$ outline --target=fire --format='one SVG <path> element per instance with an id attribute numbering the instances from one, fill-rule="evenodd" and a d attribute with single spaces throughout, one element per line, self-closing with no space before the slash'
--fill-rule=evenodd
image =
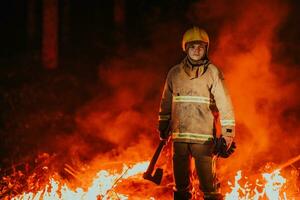
<path id="1" fill-rule="evenodd" d="M 107 169 L 103 169 L 95 173 L 87 173 L 87 171 L 82 174 L 76 174 L 76 180 L 86 180 L 79 183 L 75 181 L 68 184 L 65 180 L 54 174 L 48 179 L 47 184 L 39 189 L 27 189 L 24 193 L 14 197 L 8 196 L 3 199 L 8 200 L 8 199 L 17 200 L 103 200 L 148 199 L 152 200 L 157 199 L 165 200 L 172 199 L 172 189 L 169 184 L 173 181 L 165 176 L 165 180 L 161 185 L 161 187 L 157 187 L 147 181 L 143 181 L 141 174 L 145 172 L 150 162 L 147 161 L 130 164 L 123 164 L 116 169 L 116 165 Z M 228 186 L 223 185 L 222 190 L 227 192 L 225 195 L 225 200 L 299 200 L 299 170 L 295 168 L 291 170 L 283 170 L 287 165 L 299 160 L 299 156 L 277 166 L 273 163 L 268 163 L 260 169 L 260 174 L 254 174 L 252 170 L 249 177 L 242 174 L 242 170 L 237 171 L 234 182 L 228 181 Z M 201 193 L 196 193 L 193 199 L 201 199 Z M 196 191 L 200 186 L 193 182 L 193 186 Z M 92 175 L 90 179 L 88 177 Z"/>
<path id="2" fill-rule="evenodd" d="M 288 180 L 281 175 L 280 172 L 282 169 L 300 160 L 300 155 L 299 155 L 283 163 L 275 168 L 273 163 L 268 163 L 263 167 L 263 172 L 260 179 L 256 178 L 255 184 L 253 184 L 249 181 L 248 177 L 242 177 L 242 172 L 240 169 L 237 173 L 235 177 L 234 185 L 230 182 L 228 182 L 228 185 L 231 186 L 232 191 L 226 194 L 225 199 L 228 200 L 242 199 L 243 200 L 250 200 L 268 199 L 272 200 L 291 199 L 296 199 L 293 197 L 297 193 L 299 194 L 298 181 L 299 173 L 297 169 L 292 170 L 290 176 Z M 240 182 L 245 182 L 242 187 Z M 269 171 L 268 173 L 264 171 Z M 263 179 L 261 182 L 261 177 Z"/>
<path id="3" fill-rule="evenodd" d="M 263 174 L 264 179 L 268 182 L 265 185 L 265 190 L 266 196 L 270 199 L 281 199 L 280 196 L 280 190 L 285 183 L 286 183 L 286 179 L 281 176 L 279 170 L 276 170 L 276 171 L 270 174 L 266 173 Z"/>
<path id="4" fill-rule="evenodd" d="M 122 180 L 127 179 L 136 175 L 143 173 L 147 168 L 150 162 L 146 161 L 144 162 L 140 162 L 130 167 L 125 164 L 123 166 L 123 170 L 119 173 L 111 173 L 106 170 L 100 170 L 95 177 L 90 187 L 86 191 L 82 188 L 71 189 L 64 182 L 64 184 L 52 177 L 50 179 L 48 184 L 42 189 L 36 192 L 26 192 L 21 195 L 12 198 L 12 200 L 74 200 L 87 200 L 100 199 L 104 200 L 109 199 L 129 199 L 125 194 L 120 194 L 114 190 L 118 183 L 122 182 Z M 155 199 L 151 197 L 150 199 Z"/>
<path id="5" fill-rule="evenodd" d="M 280 175 L 280 170 L 276 170 L 270 173 L 262 173 L 263 182 L 261 179 L 256 179 L 255 184 L 250 183 L 247 177 L 242 177 L 242 172 L 241 170 L 236 173 L 234 184 L 228 181 L 228 185 L 231 186 L 231 192 L 225 194 L 225 200 L 257 200 L 261 199 L 276 200 L 283 200 L 283 199 L 287 200 L 287 194 L 284 186 L 287 182 L 286 178 Z M 242 180 L 244 183 L 241 185 Z"/>

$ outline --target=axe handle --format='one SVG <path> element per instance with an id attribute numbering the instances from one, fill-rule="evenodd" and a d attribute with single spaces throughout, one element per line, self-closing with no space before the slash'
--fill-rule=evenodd
<path id="1" fill-rule="evenodd" d="M 151 160 L 146 172 L 145 173 L 150 175 L 152 174 L 156 163 L 159 157 L 162 150 L 166 143 L 166 141 L 165 140 L 161 140 L 159 144 Z"/>

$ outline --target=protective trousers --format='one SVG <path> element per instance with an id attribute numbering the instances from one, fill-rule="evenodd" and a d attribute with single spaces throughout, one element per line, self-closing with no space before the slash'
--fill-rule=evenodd
<path id="1" fill-rule="evenodd" d="M 173 142 L 173 168 L 175 183 L 174 200 L 188 200 L 192 199 L 190 179 L 191 169 L 191 157 L 193 157 L 195 161 L 195 165 L 200 184 L 200 189 L 204 194 L 204 200 L 218 200 L 222 199 L 222 195 L 218 192 L 219 188 L 215 172 L 215 163 L 212 154 L 212 145 L 210 144 L 186 143 L 182 142 Z"/>

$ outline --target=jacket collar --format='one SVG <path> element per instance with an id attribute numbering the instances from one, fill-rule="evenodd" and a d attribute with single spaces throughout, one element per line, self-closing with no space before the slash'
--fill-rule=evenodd
<path id="1" fill-rule="evenodd" d="M 182 62 L 184 71 L 191 79 L 197 78 L 201 76 L 206 70 L 207 66 L 209 65 L 209 61 L 208 59 L 202 60 L 196 63 L 196 62 L 193 63 L 188 57 L 187 55 L 183 60 Z"/>

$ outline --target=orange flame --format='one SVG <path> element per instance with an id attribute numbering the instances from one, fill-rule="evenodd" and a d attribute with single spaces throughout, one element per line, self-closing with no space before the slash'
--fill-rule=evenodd
<path id="1" fill-rule="evenodd" d="M 70 189 L 66 184 L 62 184 L 60 181 L 50 178 L 49 183 L 42 189 L 36 192 L 22 193 L 24 194 L 12 198 L 12 200 L 59 200 L 64 199 L 77 200 L 90 200 L 100 198 L 103 200 L 110 199 L 128 199 L 127 195 L 117 193 L 114 189 L 117 185 L 122 179 L 126 179 L 134 176 L 143 172 L 147 169 L 150 162 L 146 161 L 144 162 L 140 162 L 131 167 L 130 167 L 125 164 L 123 166 L 122 173 L 115 173 L 111 174 L 108 170 L 101 170 L 98 172 L 91 185 L 86 191 L 82 188 L 77 188 L 74 190 Z M 152 196 L 150 199 L 154 199 Z"/>
<path id="2" fill-rule="evenodd" d="M 274 200 L 287 199 L 287 195 L 286 192 L 283 187 L 287 181 L 284 177 L 280 175 L 280 170 L 275 170 L 274 172 L 270 173 L 263 173 L 262 176 L 265 182 L 263 185 L 260 180 L 256 178 L 256 182 L 253 190 L 251 186 L 254 185 L 248 181 L 242 186 L 239 182 L 240 182 L 242 178 L 242 174 L 240 169 L 235 177 L 234 185 L 230 182 L 227 184 L 231 186 L 231 192 L 225 194 L 225 200 L 254 200 L 265 199 Z M 245 177 L 244 177 L 246 180 L 249 178 Z"/>

